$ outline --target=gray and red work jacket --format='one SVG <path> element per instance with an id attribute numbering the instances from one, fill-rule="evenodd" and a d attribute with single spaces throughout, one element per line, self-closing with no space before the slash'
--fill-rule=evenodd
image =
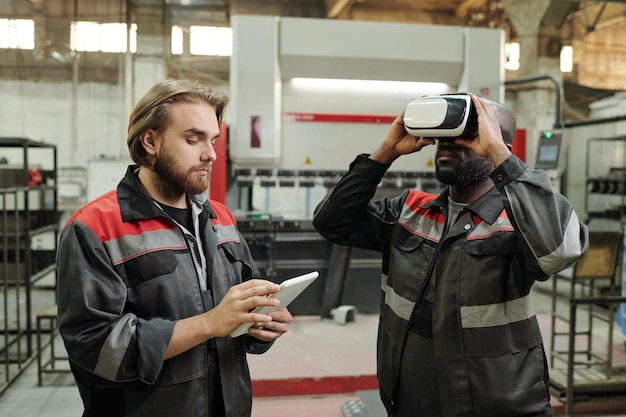
<path id="1" fill-rule="evenodd" d="M 58 257 L 58 316 L 60 332 L 68 352 L 72 369 L 85 406 L 84 416 L 174 416 L 197 417 L 209 415 L 208 405 L 209 350 L 217 350 L 226 416 L 237 417 L 250 415 L 252 396 L 246 353 L 262 353 L 272 345 L 247 336 L 216 338 L 168 360 L 163 359 L 176 321 L 208 311 L 221 300 L 230 287 L 260 275 L 252 259 L 248 246 L 236 227 L 233 215 L 223 204 L 207 200 L 205 195 L 190 196 L 197 216 L 201 243 L 175 223 L 147 194 L 135 175 L 138 166 L 131 166 L 116 189 L 90 202 L 74 213 L 65 226 L 60 237 Z M 199 256 L 198 244 L 203 245 L 203 256 Z M 202 263 L 208 272 L 202 274 Z"/>
<path id="2" fill-rule="evenodd" d="M 511 156 L 490 174 L 496 186 L 463 210 L 458 219 L 444 237 L 448 199 L 448 188 L 440 194 L 432 194 L 412 189 L 404 191 L 400 196 L 372 201 L 378 185 L 389 166 L 360 155 L 351 165 L 349 171 L 315 210 L 313 224 L 324 237 L 336 244 L 382 251 L 382 292 L 377 355 L 377 372 L 382 399 L 389 413 L 393 415 L 402 355 L 412 354 L 404 349 L 415 307 L 433 273 L 435 284 L 432 317 L 433 348 L 438 388 L 443 417 L 476 417 L 547 416 L 552 414 L 549 403 L 548 374 L 541 333 L 529 296 L 530 289 L 536 280 L 544 280 L 572 264 L 583 255 L 588 245 L 587 227 L 581 223 L 569 202 L 554 190 L 547 172 L 529 169 L 518 157 Z"/>

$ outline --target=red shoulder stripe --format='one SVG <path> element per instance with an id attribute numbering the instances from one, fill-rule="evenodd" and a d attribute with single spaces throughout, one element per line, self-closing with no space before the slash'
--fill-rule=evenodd
<path id="1" fill-rule="evenodd" d="M 73 221 L 79 221 L 83 223 L 93 231 L 102 243 L 125 236 L 130 235 L 138 235 L 142 233 L 158 230 L 168 229 L 172 229 L 177 227 L 174 223 L 168 224 L 161 219 L 149 219 L 138 222 L 123 222 L 117 196 L 117 191 L 114 190 L 97 198 L 88 203 L 73 214 L 68 221 L 68 224 Z"/>
<path id="2" fill-rule="evenodd" d="M 405 204 L 410 210 L 418 214 L 422 217 L 428 218 L 437 223 L 442 224 L 444 223 L 444 216 L 442 210 L 423 209 L 425 208 L 420 207 L 434 200 L 439 196 L 436 194 L 432 194 L 417 190 L 411 190 L 408 195 Z"/>
<path id="3" fill-rule="evenodd" d="M 236 224 L 236 220 L 232 213 L 223 203 L 213 200 L 209 199 L 209 202 L 217 217 L 217 218 L 211 219 L 213 224 L 223 226 L 228 226 Z"/>

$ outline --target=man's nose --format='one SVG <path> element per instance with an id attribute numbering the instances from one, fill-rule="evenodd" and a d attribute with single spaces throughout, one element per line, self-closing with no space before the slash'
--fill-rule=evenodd
<path id="1" fill-rule="evenodd" d="M 203 151 L 202 156 L 202 160 L 206 160 L 215 161 L 217 158 L 217 154 L 214 145 L 210 142 L 205 148 Z"/>

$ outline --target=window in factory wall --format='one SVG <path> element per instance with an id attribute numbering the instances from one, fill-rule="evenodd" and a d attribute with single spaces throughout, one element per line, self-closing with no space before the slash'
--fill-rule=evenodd
<path id="1" fill-rule="evenodd" d="M 190 54 L 196 55 L 232 56 L 232 51 L 233 47 L 232 43 L 233 37 L 232 28 L 228 27 L 192 26 L 190 26 Z"/>
<path id="2" fill-rule="evenodd" d="M 232 56 L 233 42 L 233 37 L 232 28 L 228 27 L 204 26 L 190 26 L 188 29 L 180 26 L 173 26 L 171 32 L 171 53 L 177 55 L 183 54 L 185 50 L 194 55 L 217 56 Z M 187 41 L 184 35 L 186 31 L 189 35 Z M 189 45 L 185 44 L 189 41 Z"/>
<path id="3" fill-rule="evenodd" d="M 183 28 L 179 26 L 172 26 L 171 33 L 171 53 L 175 55 L 181 55 L 184 50 L 184 43 Z"/>
<path id="4" fill-rule="evenodd" d="M 567 73 L 572 72 L 573 68 L 573 50 L 572 46 L 568 45 L 564 45 L 561 50 L 560 57 L 560 71 Z"/>
<path id="5" fill-rule="evenodd" d="M 0 19 L 0 48 L 11 49 L 24 49 L 33 50 L 35 45 L 35 30 L 34 21 L 31 19 Z"/>
<path id="6" fill-rule="evenodd" d="M 506 55 L 505 69 L 510 70 L 519 70 L 520 50 L 520 46 L 518 42 L 505 43 L 505 57 Z M 573 50 L 571 45 L 565 45 L 561 48 L 560 57 L 560 71 L 565 73 L 572 72 L 573 68 Z"/>
<path id="7" fill-rule="evenodd" d="M 513 42 L 505 43 L 505 55 L 506 59 L 505 64 L 505 69 L 510 70 L 518 70 L 519 68 L 520 51 L 520 47 L 519 43 Z"/>
<path id="8" fill-rule="evenodd" d="M 137 24 L 131 24 L 130 33 L 130 39 L 128 39 L 128 32 L 126 24 L 122 23 L 106 23 L 102 24 L 96 22 L 78 21 L 71 24 L 71 37 L 70 39 L 71 49 L 75 51 L 98 52 L 112 52 L 121 53 L 127 51 L 127 45 L 130 44 L 130 52 L 136 52 L 137 36 Z"/>

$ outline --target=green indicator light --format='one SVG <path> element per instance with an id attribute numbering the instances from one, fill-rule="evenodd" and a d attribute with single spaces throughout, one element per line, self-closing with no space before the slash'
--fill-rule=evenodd
<path id="1" fill-rule="evenodd" d="M 548 139 L 552 137 L 552 133 L 550 132 L 545 132 L 544 136 Z"/>

